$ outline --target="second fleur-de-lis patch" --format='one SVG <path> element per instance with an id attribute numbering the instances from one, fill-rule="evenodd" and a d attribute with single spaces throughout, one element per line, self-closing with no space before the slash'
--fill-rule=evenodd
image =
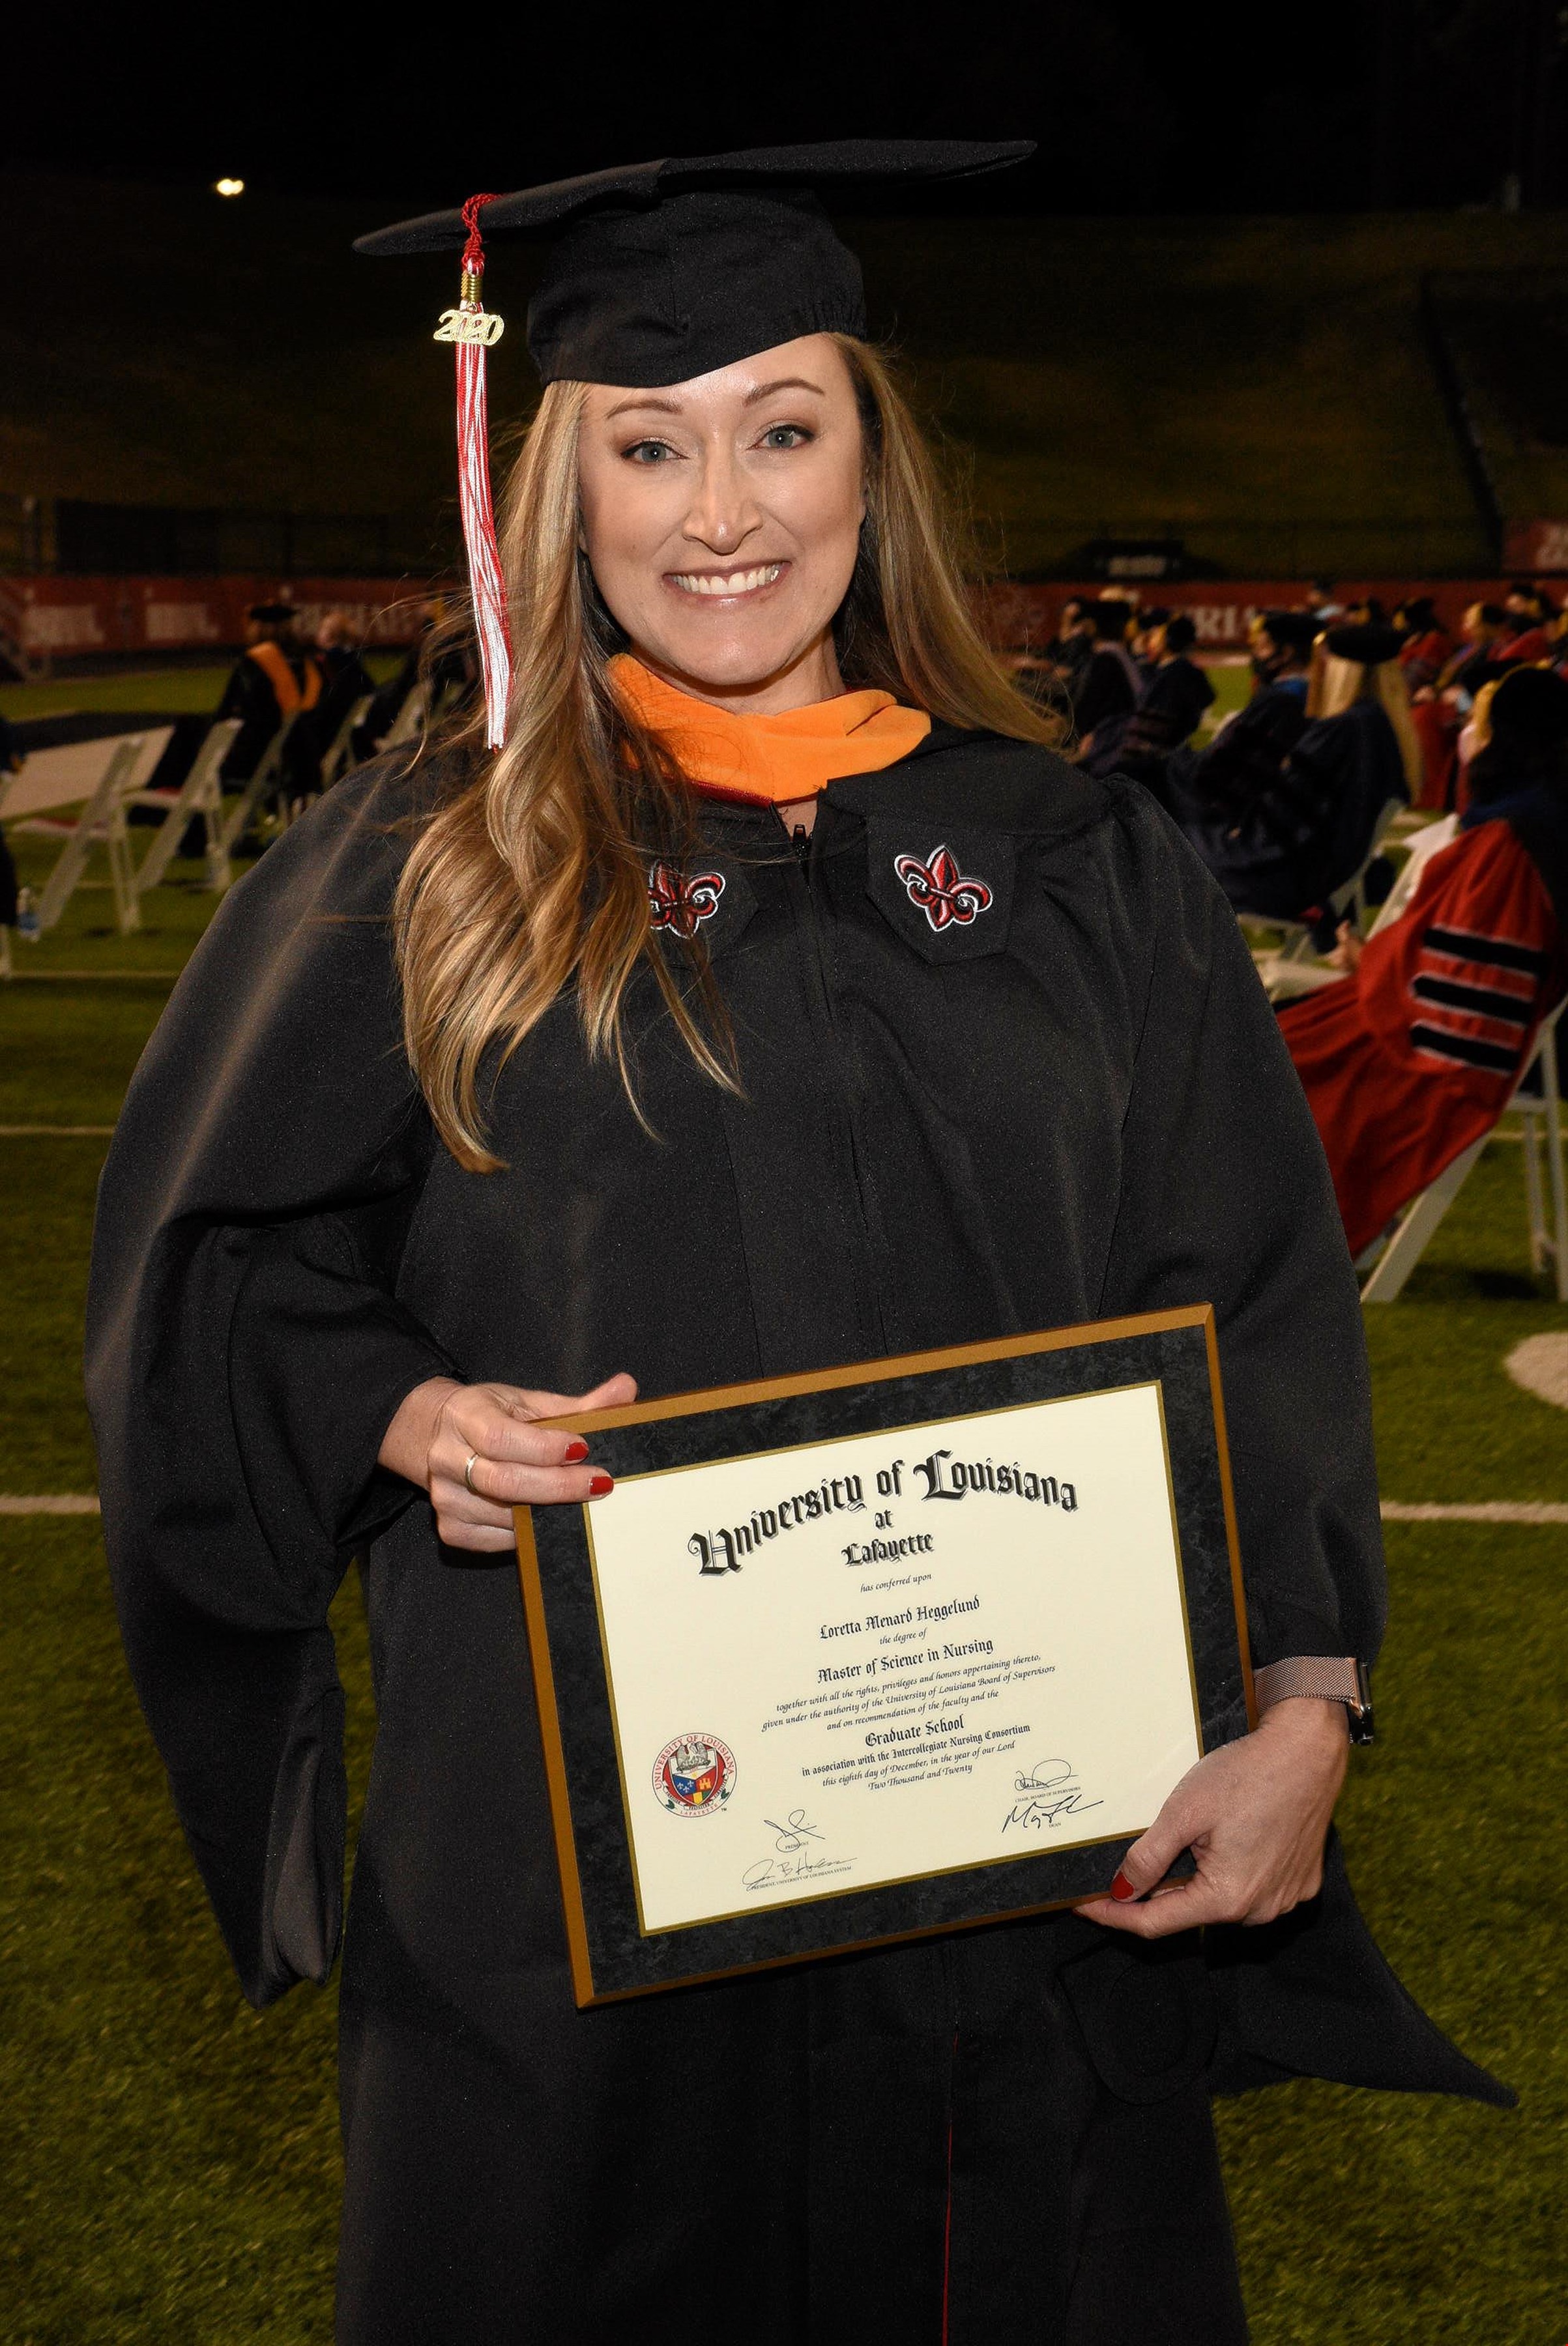
<path id="1" fill-rule="evenodd" d="M 933 932 L 940 932 L 954 923 L 966 928 L 993 903 L 993 890 L 982 877 L 963 873 L 945 842 L 932 849 L 924 859 L 907 851 L 895 858 L 895 871 L 913 903 L 921 911 Z"/>
<path id="2" fill-rule="evenodd" d="M 1011 923 L 1017 843 L 1011 834 L 936 817 L 914 833 L 911 820 L 878 815 L 869 820 L 867 891 L 887 923 L 922 960 L 941 964 L 978 959 L 1006 950 Z"/>

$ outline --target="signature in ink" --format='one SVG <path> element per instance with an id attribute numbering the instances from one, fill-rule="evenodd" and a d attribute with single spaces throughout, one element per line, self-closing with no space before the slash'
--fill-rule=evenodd
<path id="1" fill-rule="evenodd" d="M 775 1847 L 779 1855 L 793 1856 L 800 1853 L 809 1841 L 820 1841 L 824 1838 L 820 1831 L 808 1821 L 803 1807 L 789 1810 L 787 1823 L 781 1824 L 769 1818 L 763 1821 L 776 1835 Z"/>
<path id="2" fill-rule="evenodd" d="M 809 1821 L 803 1809 L 790 1810 L 785 1822 L 765 1818 L 764 1821 L 774 1835 L 774 1855 L 756 1862 L 742 1875 L 742 1886 L 750 1891 L 798 1882 L 809 1876 L 833 1874 L 851 1870 L 852 1861 L 814 1855 L 810 1844 L 823 1841 L 824 1834 Z"/>
<path id="3" fill-rule="evenodd" d="M 1086 1800 L 1070 1762 L 1057 1759 L 1042 1760 L 1027 1772 L 1021 1770 L 1014 1775 L 1014 1798 L 1002 1830 L 1016 1828 L 1034 1831 L 1055 1830 L 1063 1818 L 1074 1816 L 1103 1804 L 1100 1800 Z"/>

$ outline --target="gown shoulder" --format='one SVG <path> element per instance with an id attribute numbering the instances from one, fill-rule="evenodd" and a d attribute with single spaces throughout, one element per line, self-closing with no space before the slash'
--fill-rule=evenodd
<path id="1" fill-rule="evenodd" d="M 833 803 L 868 818 L 912 812 L 1064 844 L 1109 828 L 1176 834 L 1152 795 L 1141 783 L 1123 775 L 1095 776 L 1043 745 L 996 734 L 933 723 L 930 735 L 911 756 L 891 768 L 835 781 L 829 787 Z"/>

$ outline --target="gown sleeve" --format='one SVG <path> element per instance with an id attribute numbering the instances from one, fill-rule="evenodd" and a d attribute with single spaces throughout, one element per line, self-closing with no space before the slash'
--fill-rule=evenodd
<path id="1" fill-rule="evenodd" d="M 1254 1664 L 1297 1656 L 1375 1656 L 1385 1623 L 1386 1594 L 1366 1354 L 1358 1291 L 1326 1161 L 1299 1083 L 1228 903 L 1198 860 L 1143 792 L 1126 801 L 1124 834 L 1135 868 L 1126 891 L 1143 929 L 1149 967 L 1133 1086 L 1124 1126 L 1123 1188 L 1101 1306 L 1107 1316 L 1208 1302 L 1214 1305 Z"/>
<path id="2" fill-rule="evenodd" d="M 407 1392 L 453 1364 L 393 1298 L 398 1257 L 433 1140 L 403 1052 L 386 917 L 402 852 L 388 821 L 385 767 L 341 786 L 280 840 L 224 902 L 178 986 L 131 1084 L 99 1188 L 87 1331 L 87 1384 L 98 1448 L 105 1537 L 127 1656 L 180 1815 L 247 1994 L 258 2004 L 331 1967 L 341 1926 L 345 1806 L 340 1688 L 327 1610 L 353 1549 L 412 1500 L 412 1487 L 376 1466 L 384 1429 Z"/>
<path id="3" fill-rule="evenodd" d="M 1360 1006 L 1368 1025 L 1400 1057 L 1412 1057 L 1432 1076 L 1459 1080 L 1496 1097 L 1499 1109 L 1511 1093 L 1539 1022 L 1557 987 L 1557 926 L 1550 897 L 1534 864 L 1507 822 L 1498 819 L 1458 838 L 1432 857 L 1405 914 L 1367 943 L 1358 971 Z"/>

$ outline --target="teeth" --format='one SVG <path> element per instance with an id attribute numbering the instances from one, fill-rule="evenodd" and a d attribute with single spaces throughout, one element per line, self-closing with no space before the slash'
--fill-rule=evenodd
<path id="1" fill-rule="evenodd" d="M 673 583 L 683 591 L 705 596 L 733 596 L 752 591 L 774 582 L 780 574 L 783 565 L 779 563 L 724 576 L 707 574 L 673 574 Z"/>

